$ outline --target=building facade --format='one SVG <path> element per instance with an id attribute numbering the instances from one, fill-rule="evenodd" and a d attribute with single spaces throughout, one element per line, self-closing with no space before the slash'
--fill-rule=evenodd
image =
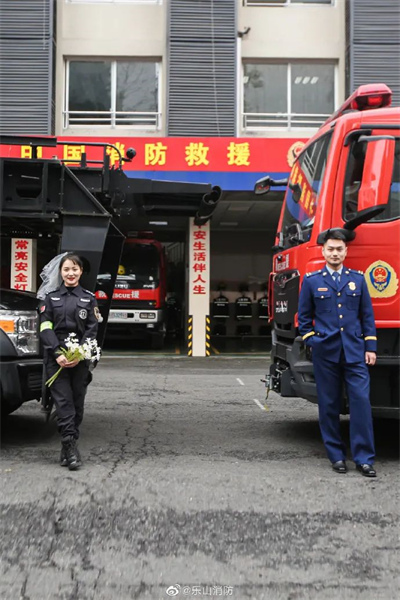
<path id="1" fill-rule="evenodd" d="M 268 2 L 229 0 L 167 0 L 163 2 L 82 2 L 78 0 L 57 3 L 56 100 L 56 135 L 100 135 L 113 135 L 117 129 L 121 136 L 150 136 L 308 137 L 345 96 L 345 2 Z"/>
<path id="2" fill-rule="evenodd" d="M 64 141 L 82 140 L 82 147 L 63 146 L 61 159 L 78 162 L 86 141 L 108 142 L 124 153 L 132 145 L 138 156 L 123 167 L 129 176 L 211 183 L 224 189 L 224 195 L 213 218 L 211 244 L 211 291 L 217 293 L 218 282 L 225 281 L 225 290 L 238 290 L 241 282 L 260 284 L 267 279 L 283 191 L 273 192 L 266 201 L 253 196 L 254 181 L 268 173 L 277 178 L 286 177 L 299 149 L 354 88 L 363 83 L 385 82 L 394 91 L 394 103 L 400 103 L 400 51 L 399 35 L 400 5 L 397 0 L 21 0 L 15 2 L 1 1 L 0 6 L 0 134 L 55 135 Z M 111 164 L 118 162 L 118 153 L 110 149 Z M 181 225 L 165 222 L 171 232 Z M 21 149 L 22 156 L 29 156 L 29 147 Z"/>
<path id="3" fill-rule="evenodd" d="M 195 0 L 21 0 L 1 3 L 0 37 L 1 61 L 0 84 L 1 132 L 60 136 L 129 137 L 221 137 L 308 138 L 354 88 L 361 84 L 382 81 L 394 90 L 394 103 L 400 103 L 400 5 L 396 0 Z"/>

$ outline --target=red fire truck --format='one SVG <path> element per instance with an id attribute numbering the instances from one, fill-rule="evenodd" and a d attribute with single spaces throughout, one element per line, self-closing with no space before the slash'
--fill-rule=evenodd
<path id="1" fill-rule="evenodd" d="M 346 233 L 349 244 L 346 266 L 363 271 L 372 299 L 377 328 L 378 342 L 377 365 L 371 369 L 371 401 L 375 417 L 399 417 L 399 355 L 400 295 L 399 289 L 400 267 L 400 108 L 391 108 L 391 91 L 384 83 L 359 87 L 306 144 L 297 158 L 287 181 L 275 181 L 267 176 L 256 183 L 255 193 L 266 193 L 271 186 L 286 186 L 286 192 L 278 227 L 274 249 L 273 268 L 269 281 L 269 295 L 270 319 L 272 323 L 272 354 L 270 371 L 265 384 L 284 396 L 298 396 L 316 403 L 317 399 L 311 358 L 298 333 L 297 313 L 299 290 L 305 273 L 321 268 L 325 262 L 321 253 L 321 243 L 327 229 L 340 228 Z M 348 412 L 347 402 L 344 398 L 342 412 Z"/>
<path id="2" fill-rule="evenodd" d="M 117 277 L 112 297 L 112 302 L 108 320 L 107 336 L 112 337 L 136 339 L 149 339 L 153 349 L 160 349 L 163 345 L 166 331 L 165 320 L 166 285 L 166 262 L 164 249 L 161 243 L 155 240 L 151 234 L 140 234 L 137 238 L 127 238 L 124 243 Z M 111 274 L 104 273 L 98 275 L 96 295 L 100 306 L 107 298 L 107 283 Z"/>

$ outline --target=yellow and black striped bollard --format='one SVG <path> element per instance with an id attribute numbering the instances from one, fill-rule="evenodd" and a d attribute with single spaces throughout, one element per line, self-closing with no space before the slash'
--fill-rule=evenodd
<path id="1" fill-rule="evenodd" d="M 193 335 L 193 317 L 189 315 L 188 320 L 188 339 L 187 337 L 188 343 L 188 356 L 192 356 Z"/>
<path id="2" fill-rule="evenodd" d="M 208 316 L 206 316 L 206 356 L 210 356 L 211 352 L 210 334 L 211 330 L 210 323 L 210 317 Z"/>

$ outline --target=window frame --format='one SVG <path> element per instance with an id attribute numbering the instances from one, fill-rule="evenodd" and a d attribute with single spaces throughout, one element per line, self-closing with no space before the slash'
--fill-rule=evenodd
<path id="1" fill-rule="evenodd" d="M 349 186 L 348 175 L 350 166 L 350 162 L 352 159 L 352 150 L 359 140 L 355 139 L 349 145 L 343 184 L 342 195 L 342 217 L 344 222 L 346 223 L 355 217 L 355 216 L 358 211 L 358 195 L 360 188 L 357 191 L 357 211 L 353 212 L 347 210 L 348 199 L 346 202 L 347 189 Z M 384 211 L 375 217 L 366 222 L 366 224 L 387 223 L 400 219 L 400 213 L 390 218 L 381 218 L 385 215 L 387 208 L 390 208 L 390 203 L 392 200 L 391 191 L 389 198 L 388 204 Z M 362 164 L 360 186 L 363 175 L 365 163 L 365 152 Z M 396 161 L 393 166 L 392 181 L 392 185 L 397 182 L 394 181 L 394 177 L 396 166 Z M 394 136 L 395 138 L 396 146 L 400 146 L 400 136 Z M 367 142 L 365 142 L 365 151 L 367 148 Z"/>
<path id="2" fill-rule="evenodd" d="M 262 8 L 267 7 L 271 8 L 297 6 L 321 6 L 332 7 L 336 6 L 336 0 L 330 0 L 326 1 L 320 0 L 301 1 L 289 0 L 243 0 L 243 7 L 251 7 Z M 82 1 L 84 0 L 77 0 Z"/>
<path id="3" fill-rule="evenodd" d="M 291 131 L 298 132 L 302 130 L 317 130 L 331 115 L 338 108 L 338 61 L 329 60 L 299 59 L 284 61 L 272 60 L 268 61 L 258 58 L 251 59 L 247 58 L 242 60 L 241 71 L 241 127 L 243 131 L 248 132 L 283 131 Z M 297 125 L 293 122 L 292 105 L 292 82 L 291 80 L 292 66 L 299 64 L 315 65 L 319 66 L 326 65 L 333 66 L 334 70 L 334 81 L 333 79 L 334 90 L 333 99 L 334 105 L 332 113 L 326 114 L 300 113 L 296 113 L 297 116 L 312 117 L 320 117 L 320 121 L 310 121 L 309 124 L 301 124 Z M 287 76 L 286 103 L 287 113 L 247 113 L 244 111 L 245 101 L 245 76 L 244 72 L 246 64 L 273 65 L 285 65 L 287 69 Z M 247 124 L 247 115 L 261 116 L 264 115 L 272 120 L 275 115 L 280 115 L 280 120 L 286 119 L 284 125 L 279 124 L 273 125 L 269 124 L 265 125 L 260 124 L 250 125 Z"/>
<path id="4" fill-rule="evenodd" d="M 66 3 L 77 4 L 130 4 L 161 5 L 163 2 L 163 0 L 65 0 Z"/>
<path id="5" fill-rule="evenodd" d="M 105 57 L 75 57 L 64 58 L 65 77 L 64 104 L 64 108 L 62 114 L 62 118 L 63 131 L 72 128 L 70 127 L 87 128 L 98 127 L 102 128 L 144 130 L 159 131 L 162 127 L 162 114 L 160 109 L 162 100 L 161 88 L 162 84 L 162 62 L 160 58 L 146 57 L 125 58 Z M 86 122 L 81 124 L 76 122 L 71 123 L 69 104 L 70 80 L 70 64 L 73 62 L 88 62 L 92 63 L 110 61 L 110 111 L 106 111 L 110 118 L 107 118 L 107 123 Z M 125 123 L 118 123 L 118 114 L 126 114 L 125 111 L 116 111 L 117 95 L 117 72 L 118 62 L 148 62 L 155 65 L 157 85 L 157 112 L 129 111 L 132 115 L 152 115 L 155 119 L 154 125 L 149 125 L 148 122 L 135 124 Z M 92 112 L 99 114 L 103 111 L 73 111 L 82 114 Z"/>

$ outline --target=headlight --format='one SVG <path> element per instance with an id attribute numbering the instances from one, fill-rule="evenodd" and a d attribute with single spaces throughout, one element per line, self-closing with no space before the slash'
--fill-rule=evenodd
<path id="1" fill-rule="evenodd" d="M 39 347 L 38 314 L 34 311 L 22 311 L 0 310 L 0 326 L 10 339 L 16 349 L 19 356 L 39 354 Z"/>

